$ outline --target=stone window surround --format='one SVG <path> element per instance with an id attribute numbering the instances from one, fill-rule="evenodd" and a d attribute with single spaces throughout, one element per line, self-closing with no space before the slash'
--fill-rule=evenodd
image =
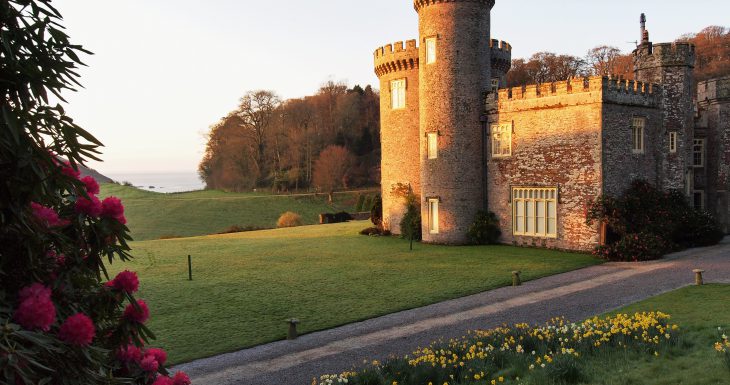
<path id="1" fill-rule="evenodd" d="M 427 197 L 426 199 L 428 211 L 428 230 L 430 234 L 439 234 L 439 206 L 441 202 L 441 198 L 437 196 L 433 197 Z M 435 203 L 436 213 L 434 222 L 434 211 L 432 211 Z"/>
<path id="2" fill-rule="evenodd" d="M 437 59 L 438 45 L 439 35 L 430 35 L 423 38 L 425 54 L 425 62 L 427 65 L 436 63 Z M 431 43 L 433 46 L 429 48 Z"/>
<path id="3" fill-rule="evenodd" d="M 559 212 L 558 207 L 561 202 L 561 187 L 559 184 L 555 185 L 540 185 L 542 184 L 526 185 L 523 184 L 519 185 L 513 185 L 509 186 L 509 204 L 511 208 L 512 226 L 512 235 L 520 237 L 526 237 L 548 239 L 559 239 Z M 548 218 L 547 211 L 548 207 L 545 204 L 545 218 L 546 222 L 545 227 L 545 234 L 531 233 L 527 233 L 526 228 L 524 229 L 525 231 L 521 233 L 516 231 L 517 225 L 516 220 L 517 216 L 515 211 L 517 206 L 514 201 L 514 196 L 516 190 L 541 190 L 554 191 L 556 197 L 542 200 L 545 201 L 553 201 L 555 205 L 555 234 L 548 234 L 548 226 L 547 221 L 551 218 Z M 537 215 L 533 216 L 536 220 Z M 537 230 L 537 225 L 534 229 Z M 537 210 L 536 206 L 533 207 Z"/>
<path id="4" fill-rule="evenodd" d="M 669 153 L 674 155 L 677 151 L 677 145 L 678 135 L 677 131 L 671 131 L 670 130 L 668 139 L 669 143 Z"/>
<path id="5" fill-rule="evenodd" d="M 438 159 L 438 139 L 441 135 L 440 131 L 431 131 L 425 133 L 426 139 L 426 160 L 433 160 Z M 435 143 L 432 144 L 432 139 L 435 135 Z M 431 145 L 434 144 L 433 153 Z"/>
<path id="6" fill-rule="evenodd" d="M 692 166 L 695 168 L 701 168 L 705 167 L 706 149 L 706 142 L 705 138 L 693 138 L 692 162 Z M 697 146 L 700 146 L 699 156 L 701 161 L 698 163 L 696 158 L 697 152 Z"/>
<path id="7" fill-rule="evenodd" d="M 631 146 L 633 154 L 645 154 L 646 134 L 646 129 L 647 117 L 645 116 L 634 115 L 631 119 L 631 132 L 632 138 L 631 140 L 632 144 Z M 639 141 L 637 144 L 637 134 L 636 130 L 639 130 L 640 137 L 638 137 Z M 643 123 L 640 125 L 636 124 L 638 121 Z"/>
<path id="8" fill-rule="evenodd" d="M 508 122 L 499 124 L 495 123 L 491 125 L 489 134 L 490 142 L 489 152 L 492 159 L 508 158 L 512 156 L 513 151 L 513 145 L 512 145 L 514 130 L 514 122 Z M 497 133 L 504 134 L 505 132 L 509 138 L 503 138 L 499 141 L 502 143 L 506 142 L 509 146 L 507 152 L 501 152 L 502 146 L 500 146 L 500 154 L 495 153 L 495 134 Z M 510 128 L 504 129 L 501 128 L 506 128 L 507 124 Z"/>
<path id="9" fill-rule="evenodd" d="M 402 110 L 406 108 L 407 100 L 407 89 L 408 85 L 407 78 L 403 78 L 395 79 L 391 80 L 390 85 L 390 95 L 391 101 L 390 105 L 392 110 Z M 398 88 L 402 95 L 399 92 L 398 96 L 399 101 L 395 99 L 394 94 L 394 89 L 401 81 L 403 85 L 402 88 Z"/>

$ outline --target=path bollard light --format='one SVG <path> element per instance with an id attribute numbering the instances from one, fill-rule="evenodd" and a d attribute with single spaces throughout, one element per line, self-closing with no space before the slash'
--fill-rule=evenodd
<path id="1" fill-rule="evenodd" d="M 297 328 L 297 324 L 301 323 L 298 319 L 294 318 L 293 318 L 286 321 L 289 325 L 287 335 L 287 340 L 294 340 L 298 338 Z"/>
<path id="2" fill-rule="evenodd" d="M 522 284 L 520 277 L 521 271 L 512 271 L 512 286 L 516 287 L 517 286 L 521 286 Z"/>
<path id="3" fill-rule="evenodd" d="M 697 286 L 702 286 L 704 283 L 702 274 L 704 273 L 704 270 L 698 269 L 694 269 L 693 271 L 695 274 L 695 282 Z"/>

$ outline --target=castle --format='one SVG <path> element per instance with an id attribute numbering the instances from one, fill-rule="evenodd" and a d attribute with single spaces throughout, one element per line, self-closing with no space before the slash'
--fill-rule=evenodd
<path id="1" fill-rule="evenodd" d="M 651 44 L 642 14 L 641 43 L 634 52 L 635 82 L 605 77 L 577 78 L 555 83 L 506 88 L 506 75 L 511 65 L 511 45 L 490 37 L 490 14 L 496 0 L 413 0 L 419 16 L 419 39 L 379 47 L 374 54 L 375 71 L 380 80 L 381 98 L 382 187 L 384 226 L 397 234 L 406 209 L 404 199 L 396 191 L 398 186 L 408 185 L 420 196 L 424 243 L 462 244 L 467 242 L 466 232 L 480 210 L 493 212 L 499 217 L 503 243 L 587 251 L 604 241 L 601 225 L 586 225 L 586 206 L 601 195 L 619 195 L 636 179 L 643 179 L 661 188 L 683 190 L 694 205 L 713 214 L 728 232 L 730 224 L 727 192 L 730 174 L 730 77 L 701 82 L 693 96 L 694 45 L 687 43 Z"/>

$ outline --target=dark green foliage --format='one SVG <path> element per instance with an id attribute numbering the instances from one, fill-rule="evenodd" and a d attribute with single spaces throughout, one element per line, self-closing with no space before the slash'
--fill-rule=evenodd
<path id="1" fill-rule="evenodd" d="M 691 247 L 715 245 L 724 237 L 717 222 L 709 214 L 693 209 L 683 194 L 677 191 L 663 192 L 644 181 L 638 180 L 620 197 L 601 197 L 588 207 L 587 220 L 588 225 L 602 223 L 608 226 L 606 244 L 597 248 L 594 253 L 608 260 L 625 261 L 639 261 L 657 259 L 669 252 Z"/>
<path id="2" fill-rule="evenodd" d="M 355 211 L 358 212 L 363 212 L 363 208 L 365 201 L 365 196 L 362 194 L 358 194 L 357 201 L 355 208 Z"/>
<path id="3" fill-rule="evenodd" d="M 363 211 L 369 211 L 372 209 L 373 199 L 370 195 L 366 195 L 361 209 Z"/>
<path id="4" fill-rule="evenodd" d="M 376 194 L 373 199 L 372 205 L 370 210 L 371 214 L 371 220 L 374 225 L 380 229 L 384 228 L 383 227 L 383 214 L 382 199 L 380 194 Z"/>
<path id="5" fill-rule="evenodd" d="M 496 244 L 501 236 L 501 231 L 499 225 L 499 220 L 494 213 L 490 212 L 479 211 L 476 215 L 474 222 L 469 229 L 467 235 L 468 238 L 471 243 L 479 245 Z"/>
<path id="6" fill-rule="evenodd" d="M 402 237 L 406 239 L 418 241 L 422 240 L 422 223 L 421 214 L 418 206 L 414 204 L 407 204 L 407 210 L 401 221 L 400 228 Z"/>

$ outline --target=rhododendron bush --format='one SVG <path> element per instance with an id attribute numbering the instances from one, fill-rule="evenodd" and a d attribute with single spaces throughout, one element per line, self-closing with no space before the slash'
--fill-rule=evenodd
<path id="1" fill-rule="evenodd" d="M 191 383 L 184 373 L 169 374 L 165 368 L 166 352 L 148 345 L 154 334 L 144 326 L 152 312 L 144 301 L 134 297 L 140 286 L 135 272 L 125 271 L 110 278 L 104 266 L 129 260 L 128 231 L 122 202 L 116 198 L 99 199 L 99 184 L 91 177 L 80 178 L 78 165 L 89 159 L 97 159 L 100 142 L 69 119 L 60 105 L 50 105 L 49 94 L 61 100 L 62 94 L 78 86 L 76 68 L 81 64 L 78 54 L 87 52 L 80 46 L 72 45 L 60 25 L 61 16 L 47 0 L 7 0 L 0 3 L 0 12 L 2 92 L 0 140 L 0 286 L 0 384 L 24 385 L 37 384 L 111 384 L 115 383 L 184 385 Z"/>

